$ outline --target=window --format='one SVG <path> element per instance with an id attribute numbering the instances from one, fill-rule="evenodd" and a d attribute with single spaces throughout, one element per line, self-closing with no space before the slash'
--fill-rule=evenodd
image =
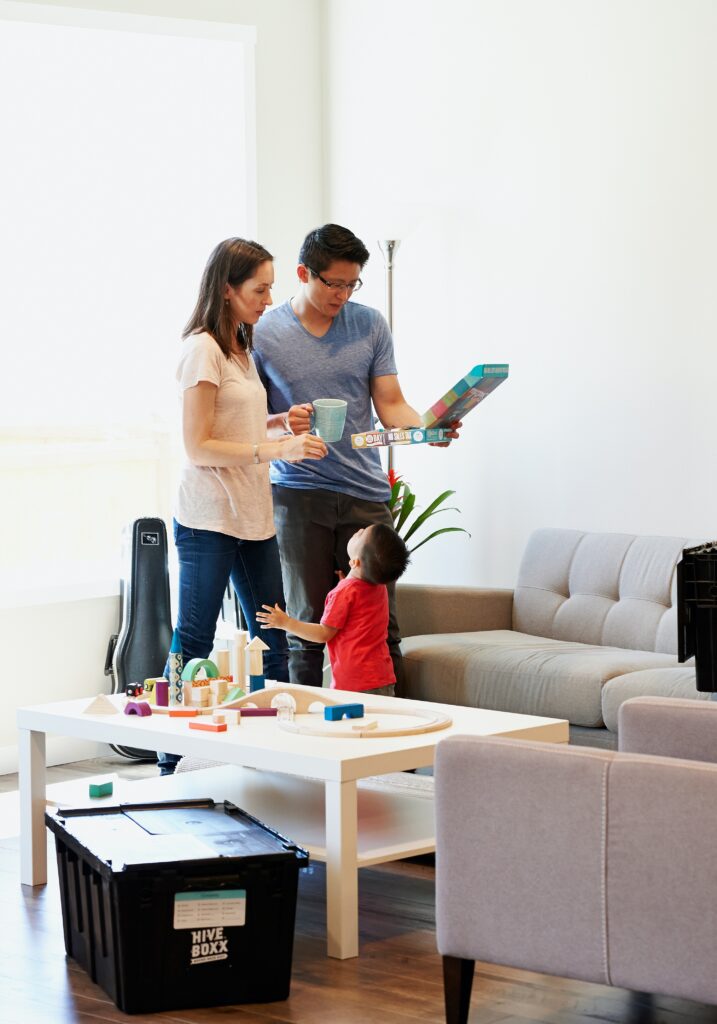
<path id="1" fill-rule="evenodd" d="M 0 3 L 0 136 L 4 142 L 0 173 L 0 303 L 2 310 L 2 378 L 0 474 L 11 473 L 15 496 L 13 564 L 19 571 L 38 543 L 36 518 L 17 511 L 43 500 L 57 542 L 67 524 L 83 516 L 109 515 L 110 522 L 93 547 L 90 530 L 66 531 L 78 548 L 62 551 L 63 561 L 107 559 L 108 537 L 116 536 L 119 553 L 121 526 L 140 515 L 167 511 L 146 478 L 155 434 L 175 425 L 178 403 L 174 378 L 181 331 L 193 308 L 204 262 L 215 243 L 231 235 L 255 236 L 253 30 L 241 26 Z M 63 458 L 76 467 L 76 438 L 83 443 L 83 493 L 61 483 Z M 127 475 L 126 435 L 148 441 L 138 457 L 139 472 Z M 108 493 L 108 458 L 122 464 L 115 493 Z M 166 468 L 158 466 L 150 481 L 169 490 Z M 51 460 L 32 451 L 53 444 Z M 97 445 L 94 475 L 87 443 Z M 30 472 L 18 472 L 25 452 Z"/>

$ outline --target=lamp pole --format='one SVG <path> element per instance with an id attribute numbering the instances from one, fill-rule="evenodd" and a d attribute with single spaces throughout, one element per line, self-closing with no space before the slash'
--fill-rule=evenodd
<path id="1" fill-rule="evenodd" d="M 384 257 L 386 272 L 386 319 L 392 334 L 393 332 L 393 262 L 395 253 L 401 240 L 392 239 L 377 242 Z M 393 468 L 393 450 L 390 445 L 388 448 L 388 467 L 389 473 Z"/>

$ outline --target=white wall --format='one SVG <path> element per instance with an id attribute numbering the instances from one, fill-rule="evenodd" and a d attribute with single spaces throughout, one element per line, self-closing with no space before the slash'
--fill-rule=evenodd
<path id="1" fill-rule="evenodd" d="M 512 585 L 526 536 L 539 525 L 712 537 L 717 499 L 711 400 L 717 367 L 715 291 L 717 264 L 717 137 L 713 131 L 717 104 L 717 5 L 708 0 L 366 0 L 361 4 L 331 0 L 327 5 L 327 217 L 347 224 L 367 241 L 395 235 L 403 239 L 395 264 L 394 323 L 400 374 L 408 399 L 422 411 L 477 361 L 509 361 L 511 379 L 466 419 L 462 440 L 447 452 L 418 448 L 397 454 L 397 466 L 426 500 L 451 486 L 473 538 L 441 537 L 417 553 L 409 578 L 419 581 Z M 383 307 L 383 264 L 375 248 L 361 300 Z"/>

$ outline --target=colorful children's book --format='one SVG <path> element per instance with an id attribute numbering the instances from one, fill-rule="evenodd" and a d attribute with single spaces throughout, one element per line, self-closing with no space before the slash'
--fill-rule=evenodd
<path id="1" fill-rule="evenodd" d="M 478 364 L 425 413 L 421 416 L 425 428 L 446 428 L 454 421 L 462 418 L 508 377 L 509 369 L 508 364 Z"/>
<path id="2" fill-rule="evenodd" d="M 446 438 L 447 431 L 443 429 L 428 429 L 420 427 L 384 430 L 379 429 L 369 432 L 351 434 L 352 449 L 363 449 L 387 446 L 443 442 Z"/>

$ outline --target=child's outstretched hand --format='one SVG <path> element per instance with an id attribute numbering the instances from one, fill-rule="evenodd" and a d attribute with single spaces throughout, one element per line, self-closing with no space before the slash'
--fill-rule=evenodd
<path id="1" fill-rule="evenodd" d="M 265 610 L 257 613 L 256 617 L 258 622 L 262 623 L 261 628 L 264 629 L 273 628 L 286 629 L 289 622 L 289 616 L 276 603 L 273 607 L 265 604 L 261 607 Z"/>

